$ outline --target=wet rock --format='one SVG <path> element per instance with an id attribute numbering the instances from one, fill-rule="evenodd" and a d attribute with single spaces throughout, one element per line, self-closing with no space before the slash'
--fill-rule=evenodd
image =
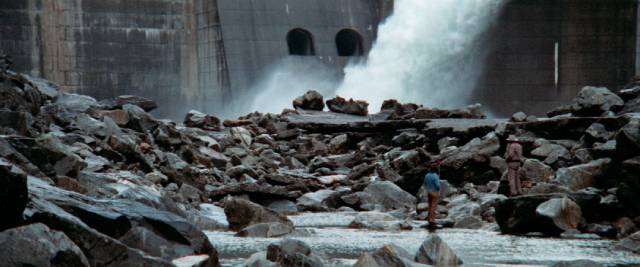
<path id="1" fill-rule="evenodd" d="M 552 220 L 554 225 L 563 231 L 577 228 L 582 219 L 582 210 L 575 202 L 566 197 L 562 198 L 557 198 L 551 199 L 540 204 L 536 209 L 536 214 L 542 217 Z"/>
<path id="2" fill-rule="evenodd" d="M 192 110 L 187 113 L 183 122 L 185 126 L 203 129 L 203 130 L 218 131 L 220 130 L 220 119 L 214 116 L 205 114 L 196 110 Z"/>
<path id="3" fill-rule="evenodd" d="M 524 179 L 529 180 L 536 182 L 546 182 L 550 180 L 554 175 L 553 169 L 542 162 L 538 160 L 534 159 L 526 159 L 523 165 L 522 170 L 524 175 Z"/>
<path id="4" fill-rule="evenodd" d="M 349 225 L 350 228 L 360 229 L 383 230 L 387 229 L 396 219 L 396 218 L 386 213 L 372 211 L 370 212 L 364 212 L 358 213 L 354 219 Z"/>
<path id="5" fill-rule="evenodd" d="M 248 226 L 260 223 L 281 223 L 293 227 L 293 223 L 286 217 L 277 213 L 277 212 L 270 210 L 250 201 L 238 198 L 229 197 L 224 200 L 224 210 L 228 220 L 230 229 L 234 231 L 238 231 Z"/>
<path id="6" fill-rule="evenodd" d="M 454 228 L 469 229 L 478 229 L 482 228 L 484 224 L 481 218 L 480 218 L 476 216 L 465 216 L 455 221 Z"/>
<path id="7" fill-rule="evenodd" d="M 348 101 L 343 98 L 339 96 L 335 96 L 337 97 L 326 101 L 327 106 L 332 112 L 350 114 L 355 115 L 366 116 L 368 113 L 368 105 L 369 105 L 366 101 L 349 99 Z"/>
<path id="8" fill-rule="evenodd" d="M 276 222 L 274 223 L 260 223 L 251 225 L 240 230 L 236 235 L 240 237 L 255 237 L 270 238 L 283 236 L 290 233 L 294 230 L 293 226 L 291 225 Z"/>
<path id="9" fill-rule="evenodd" d="M 636 227 L 635 223 L 629 218 L 627 217 L 623 217 L 614 222 L 614 226 L 616 227 L 618 234 L 619 232 L 619 237 L 625 237 L 631 234 L 635 231 L 636 231 Z"/>
<path id="10" fill-rule="evenodd" d="M 633 234 L 624 239 L 620 240 L 616 246 L 617 249 L 625 250 L 640 254 L 640 232 L 637 232 Z"/>
<path id="11" fill-rule="evenodd" d="M 364 201 L 361 199 L 362 204 L 381 205 L 385 210 L 401 209 L 412 210 L 415 206 L 416 198 L 393 183 L 389 181 L 377 181 L 370 184 L 365 188 L 364 192 L 369 194 L 374 198 Z"/>
<path id="12" fill-rule="evenodd" d="M 290 215 L 297 214 L 299 211 L 297 206 L 294 202 L 287 200 L 277 200 L 273 201 L 270 201 L 266 206 L 266 207 L 279 213 L 283 215 Z"/>
<path id="13" fill-rule="evenodd" d="M 560 168 L 556 173 L 554 180 L 561 185 L 565 186 L 574 191 L 582 189 L 596 185 L 598 179 L 604 175 L 612 161 L 612 159 L 604 158 L 584 164 L 576 165 L 566 168 Z"/>
<path id="14" fill-rule="evenodd" d="M 590 233 L 592 233 L 602 237 L 615 238 L 617 234 L 617 232 L 616 228 L 611 225 L 593 224 L 589 224 L 587 227 L 586 231 Z"/>
<path id="15" fill-rule="evenodd" d="M 296 98 L 293 102 L 293 107 L 297 109 L 298 108 L 306 110 L 315 110 L 322 111 L 325 106 L 324 102 L 323 97 L 320 93 L 314 90 L 310 90 L 303 95 Z"/>
<path id="16" fill-rule="evenodd" d="M 277 265 L 273 262 L 269 261 L 267 258 L 267 252 L 257 252 L 252 255 L 245 261 L 245 265 L 248 267 L 276 267 Z"/>
<path id="17" fill-rule="evenodd" d="M 318 256 L 312 253 L 311 247 L 302 241 L 286 238 L 279 242 L 270 244 L 267 249 L 267 259 L 271 261 L 279 264 L 279 266 L 293 266 L 310 267 L 323 266 L 323 260 Z"/>
<path id="18" fill-rule="evenodd" d="M 179 258 L 172 260 L 172 264 L 173 264 L 177 267 L 212 267 L 210 264 L 210 257 L 207 255 L 193 255 L 191 256 L 187 256 Z"/>
<path id="19" fill-rule="evenodd" d="M 421 246 L 418 251 L 415 257 L 415 261 L 426 264 L 438 266 L 458 266 L 463 264 L 462 260 L 455 253 L 438 235 L 432 234 L 428 238 Z"/>
<path id="20" fill-rule="evenodd" d="M 0 157 L 0 210 L 2 210 L 2 220 L 0 220 L 0 231 L 17 225 L 23 220 L 23 212 L 29 199 L 28 193 L 27 178 L 26 174 L 20 169 L 4 159 Z"/>
<path id="21" fill-rule="evenodd" d="M 583 88 L 573 100 L 573 104 L 571 106 L 572 113 L 578 116 L 599 116 L 608 111 L 617 111 L 624 105 L 624 101 L 620 97 L 603 87 L 592 87 L 588 86 Z"/>
<path id="22" fill-rule="evenodd" d="M 354 266 L 358 267 L 362 266 L 362 267 L 366 266 L 379 267 L 385 266 L 392 267 L 413 267 L 424 266 L 421 264 L 419 264 L 413 261 L 411 255 L 407 251 L 400 247 L 392 244 L 386 244 L 377 250 L 371 253 L 364 253 L 358 260 Z"/>
<path id="23" fill-rule="evenodd" d="M 0 243 L 3 247 L 0 250 L 0 256 L 3 266 L 40 266 L 44 267 L 51 266 L 90 266 L 86 257 L 80 248 L 73 243 L 64 233 L 52 230 L 44 224 L 38 223 L 10 229 L 0 233 Z"/>
<path id="24" fill-rule="evenodd" d="M 601 267 L 604 265 L 588 260 L 575 260 L 577 261 L 562 262 L 552 265 L 552 267 Z"/>
<path id="25" fill-rule="evenodd" d="M 335 203 L 330 203 L 331 201 L 335 202 L 335 199 L 337 199 L 337 192 L 333 190 L 329 190 L 325 189 L 305 194 L 298 199 L 296 204 L 299 210 L 304 211 L 327 211 L 331 208 L 328 206 L 333 206 L 335 209 Z"/>

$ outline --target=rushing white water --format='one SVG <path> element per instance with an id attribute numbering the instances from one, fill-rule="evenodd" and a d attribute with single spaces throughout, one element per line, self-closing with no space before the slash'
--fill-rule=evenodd
<path id="1" fill-rule="evenodd" d="M 376 111 L 385 99 L 394 99 L 443 108 L 456 108 L 470 103 L 474 87 L 482 70 L 482 64 L 488 48 L 482 41 L 482 36 L 493 22 L 505 0 L 396 0 L 394 14 L 379 27 L 378 38 L 370 52 L 366 63 L 349 65 L 345 70 L 346 75 L 343 83 L 336 92 L 339 96 L 369 100 L 371 111 Z"/>

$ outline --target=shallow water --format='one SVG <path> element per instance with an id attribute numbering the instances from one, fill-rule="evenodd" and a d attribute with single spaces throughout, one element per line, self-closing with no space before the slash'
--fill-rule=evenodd
<path id="1" fill-rule="evenodd" d="M 640 265 L 640 255 L 610 249 L 617 242 L 614 240 L 558 239 L 508 236 L 495 232 L 476 230 L 444 229 L 437 231 L 438 235 L 454 249 L 467 266 L 494 266 L 499 265 L 544 266 L 557 262 L 587 259 L 611 266 L 625 265 L 629 266 Z M 390 232 L 350 229 L 345 227 L 356 213 L 315 213 L 289 217 L 299 229 L 307 229 L 315 232 L 310 235 L 300 235 L 292 237 L 308 243 L 315 252 L 324 254 L 330 258 L 340 258 L 338 262 L 331 263 L 337 266 L 350 266 L 364 251 L 372 251 L 387 243 L 393 243 L 414 253 L 430 233 L 419 228 L 412 231 Z M 238 266 L 253 253 L 265 250 L 270 243 L 276 242 L 280 238 L 235 238 L 233 232 L 207 232 L 209 238 L 219 251 L 224 266 Z"/>

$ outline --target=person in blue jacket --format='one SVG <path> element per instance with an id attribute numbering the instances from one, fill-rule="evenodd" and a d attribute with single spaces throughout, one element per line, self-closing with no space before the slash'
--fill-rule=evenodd
<path id="1" fill-rule="evenodd" d="M 428 217 L 427 219 L 430 227 L 436 227 L 436 223 L 435 221 L 437 213 L 437 209 L 439 201 L 440 191 L 440 177 L 438 172 L 439 166 L 439 161 L 434 161 L 429 164 L 429 168 L 428 172 L 425 176 L 423 186 L 427 193 L 428 199 Z"/>

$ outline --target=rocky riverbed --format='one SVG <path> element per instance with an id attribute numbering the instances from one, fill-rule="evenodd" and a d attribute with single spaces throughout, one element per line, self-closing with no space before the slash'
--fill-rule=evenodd
<path id="1" fill-rule="evenodd" d="M 278 114 L 252 113 L 234 120 L 225 120 L 197 111 L 189 111 L 182 123 L 159 119 L 148 113 L 157 107 L 155 101 L 132 95 L 100 100 L 61 91 L 51 82 L 8 71 L 4 62 L 0 73 L 0 201 L 4 215 L 0 225 L 0 257 L 6 266 L 191 266 L 355 266 L 494 265 L 498 264 L 551 265 L 580 259 L 574 266 L 640 265 L 640 196 L 640 89 L 640 85 L 632 84 L 618 92 L 596 87 L 585 87 L 571 103 L 549 112 L 547 119 L 518 113 L 507 119 L 487 119 L 478 104 L 454 110 L 443 110 L 389 100 L 373 115 L 366 101 L 339 98 L 326 100 L 313 90 L 293 101 L 293 108 Z M 442 187 L 438 222 L 446 228 L 432 234 L 422 229 L 428 206 L 421 185 L 428 161 L 441 160 Z M 506 197 L 504 149 L 509 135 L 515 135 L 523 142 L 525 161 L 520 175 L 525 182 L 524 196 Z"/>

